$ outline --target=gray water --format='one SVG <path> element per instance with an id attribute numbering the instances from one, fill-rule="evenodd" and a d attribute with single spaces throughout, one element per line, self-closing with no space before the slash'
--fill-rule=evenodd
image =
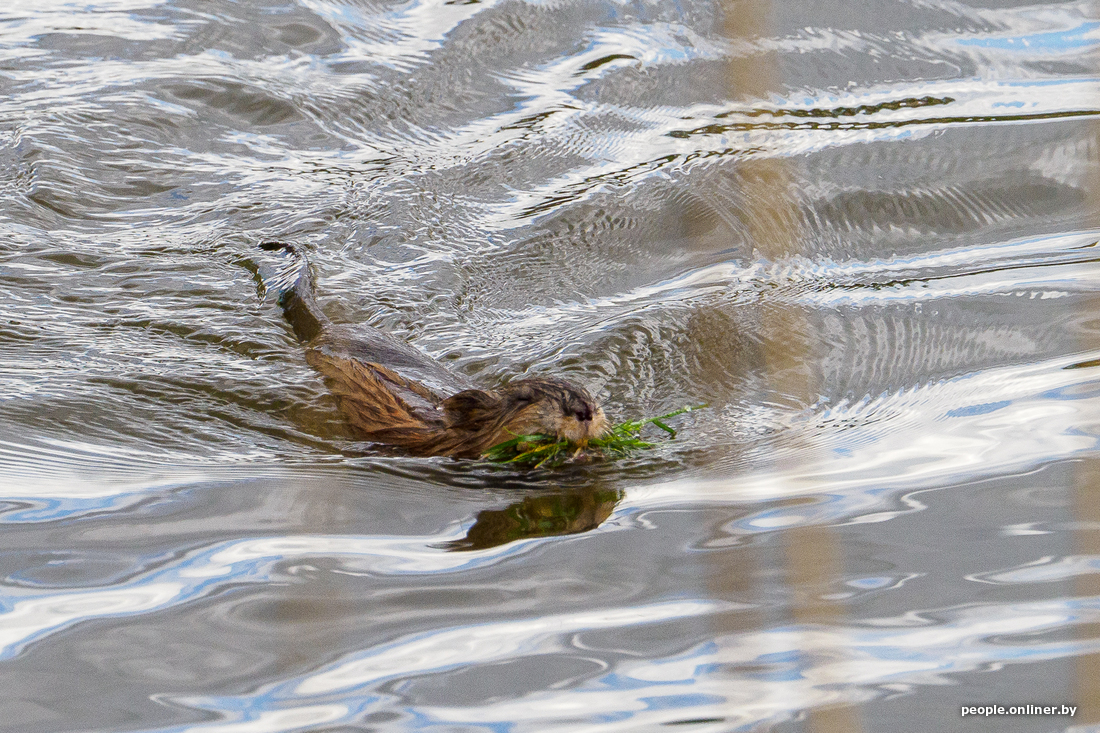
<path id="1" fill-rule="evenodd" d="M 617 0 L 5 0 L 0 25 L 0 728 L 15 731 L 488 731 L 1054 731 L 1100 723 L 1100 127 L 1100 14 L 1090 2 L 795 1 Z M 557 374 L 587 385 L 618 420 L 708 404 L 673 421 L 679 435 L 629 458 L 531 472 L 482 462 L 405 457 L 356 441 L 266 289 L 267 240 L 293 243 L 312 259 L 321 303 L 333 321 L 380 326 L 488 386 L 521 374 Z M 1075 715 L 962 717 L 962 705 L 1074 705 Z"/>

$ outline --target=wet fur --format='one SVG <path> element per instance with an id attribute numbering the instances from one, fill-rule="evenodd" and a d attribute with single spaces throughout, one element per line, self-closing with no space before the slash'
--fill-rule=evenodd
<path id="1" fill-rule="evenodd" d="M 414 454 L 477 458 L 489 448 L 518 435 L 543 433 L 583 443 L 606 432 L 609 425 L 603 412 L 587 390 L 555 377 L 540 377 L 516 380 L 495 390 L 483 390 L 450 371 L 424 353 L 371 326 L 337 326 L 327 319 L 315 303 L 308 261 L 289 245 L 269 243 L 263 249 L 285 251 L 288 265 L 273 282 L 281 291 L 279 302 L 299 339 L 307 344 L 306 361 L 324 376 L 347 420 L 366 440 L 398 446 Z"/>

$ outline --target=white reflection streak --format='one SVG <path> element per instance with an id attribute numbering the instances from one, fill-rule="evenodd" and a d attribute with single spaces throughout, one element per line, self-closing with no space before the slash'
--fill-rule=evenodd
<path id="1" fill-rule="evenodd" d="M 568 640 L 577 633 L 677 620 L 742 608 L 743 604 L 693 599 L 625 607 L 447 628 L 406 638 L 360 654 L 357 658 L 338 663 L 318 673 L 270 685 L 248 696 L 226 697 L 175 698 L 172 703 L 230 715 L 234 720 L 180 729 L 165 729 L 177 733 L 194 733 L 198 731 L 254 731 L 258 733 L 284 733 L 304 727 L 302 720 L 289 714 L 298 711 L 334 710 L 342 704 L 348 712 L 342 723 L 361 719 L 368 711 L 387 709 L 393 700 L 392 695 L 380 695 L 351 689 L 411 676 L 438 674 L 457 669 L 533 656 L 576 651 Z M 550 717 L 585 717 L 589 711 L 568 700 L 558 700 Z M 331 705 L 315 700 L 306 703 L 304 698 L 314 698 L 337 694 Z"/>
<path id="2" fill-rule="evenodd" d="M 363 59 L 399 70 L 410 71 L 417 65 L 428 62 L 430 53 L 442 46 L 448 36 L 461 24 L 479 13 L 491 9 L 496 3 L 492 0 L 475 3 L 448 3 L 424 0 L 399 6 L 399 10 L 383 13 L 369 14 L 342 3 L 325 2 L 321 0 L 298 0 L 299 3 L 336 27 L 343 29 L 342 40 L 348 49 L 340 55 L 341 60 Z M 384 36 L 373 40 L 360 38 L 363 32 Z"/>
<path id="3" fill-rule="evenodd" d="M 1027 583 L 1043 583 L 1064 581 L 1080 576 L 1100 572 L 1100 555 L 1075 555 L 1059 558 L 1047 557 L 1013 568 L 1003 570 L 973 574 L 965 576 L 967 580 L 995 584 L 1013 585 Z"/>
<path id="4" fill-rule="evenodd" d="M 0 659 L 14 657 L 28 644 L 81 621 L 159 611 L 208 596 L 226 584 L 263 584 L 272 582 L 274 565 L 317 557 L 333 558 L 356 572 L 384 574 L 423 574 L 457 572 L 498 562 L 502 558 L 520 554 L 542 540 L 534 539 L 483 550 L 453 553 L 432 546 L 462 537 L 465 531 L 456 524 L 448 533 L 426 536 L 388 537 L 310 536 L 249 539 L 208 548 L 130 584 L 116 588 L 29 594 L 18 591 L 0 598 L 0 607 L 10 609 L 0 613 Z"/>
<path id="5" fill-rule="evenodd" d="M 495 207 L 485 225 L 504 230 L 525 225 L 529 213 L 567 194 L 576 203 L 602 189 L 601 176 L 608 185 L 621 185 L 628 171 L 634 181 L 666 169 L 682 166 L 692 159 L 706 160 L 704 153 L 715 154 L 713 160 L 721 161 L 725 153 L 734 148 L 746 155 L 765 157 L 804 156 L 827 149 L 905 138 L 911 140 L 963 125 L 990 125 L 982 119 L 1005 114 L 1003 109 L 1015 109 L 1023 97 L 1026 106 L 1016 114 L 1038 116 L 1071 112 L 1098 116 L 1096 79 L 1073 79 L 1036 83 L 975 79 L 920 83 L 907 88 L 899 86 L 789 101 L 780 105 L 757 105 L 701 104 L 643 111 L 603 104 L 597 109 L 574 99 L 572 107 L 587 110 L 589 114 L 614 115 L 645 125 L 640 130 L 611 129 L 604 134 L 615 138 L 600 146 L 589 141 L 593 150 L 615 149 L 616 161 L 608 164 L 606 155 L 595 156 L 591 165 L 576 168 Z M 838 120 L 848 127 L 820 129 L 796 123 L 785 113 L 824 108 L 872 108 L 904 98 L 921 97 L 949 98 L 955 100 L 943 106 L 876 110 L 872 116 Z M 760 115 L 767 106 L 776 111 L 771 120 Z M 576 132 L 567 126 L 559 134 L 570 136 Z M 765 122 L 791 127 L 773 130 Z M 670 162 L 645 167 L 672 155 Z M 716 132 L 696 133 L 713 126 Z"/>
<path id="6" fill-rule="evenodd" d="M 182 33 L 172 24 L 140 20 L 132 14 L 136 11 L 145 10 L 166 4 L 168 0 L 97 0 L 93 8 L 89 2 L 46 2 L 5 0 L 0 12 L 0 47 L 22 47 L 35 45 L 42 36 L 53 33 L 95 34 L 133 41 L 147 41 L 182 37 Z"/>
<path id="7" fill-rule="evenodd" d="M 765 472 L 728 479 L 689 479 L 630 489 L 617 511 L 681 503 L 687 498 L 708 502 L 757 501 L 807 494 L 820 495 L 841 492 L 892 492 L 931 487 L 1010 472 L 1097 449 L 1100 400 L 1095 395 L 1100 373 L 1094 368 L 1065 369 L 1077 361 L 1100 355 L 1077 355 L 1029 365 L 993 369 L 886 397 L 875 407 L 895 412 L 888 421 L 874 422 L 843 431 L 824 431 L 813 417 L 796 428 L 826 456 L 820 461 L 782 472 Z M 848 411 L 835 408 L 828 416 L 841 421 Z M 863 406 L 857 405 L 851 417 L 858 420 Z M 1086 390 L 1081 396 L 1068 393 L 1075 387 Z M 944 405 L 964 406 L 945 414 Z M 974 414 L 967 413 L 966 406 L 975 406 Z M 774 512 L 769 512 L 769 522 L 774 525 Z M 975 396 L 980 394 L 981 404 L 975 405 Z"/>
<path id="8" fill-rule="evenodd" d="M 715 730 L 782 720 L 809 708 L 844 702 L 857 703 L 877 697 L 879 685 L 945 684 L 942 675 L 986 669 L 999 664 L 1033 662 L 1095 652 L 1100 648 L 1100 640 L 1036 642 L 1033 636 L 1013 644 L 1005 636 L 1060 632 L 1070 625 L 1100 620 L 1100 598 L 1067 601 L 993 605 L 934 612 L 937 617 L 948 616 L 943 623 L 922 622 L 910 616 L 872 620 L 860 626 L 778 628 L 768 631 L 722 636 L 677 657 L 622 662 L 607 676 L 595 679 L 578 688 L 545 691 L 479 706 L 418 708 L 437 724 L 494 726 L 507 721 L 511 731 L 535 731 L 568 721 L 570 730 L 579 733 L 630 731 L 691 718 L 726 716 Z M 838 669 L 846 685 L 837 687 Z"/>
<path id="9" fill-rule="evenodd" d="M 107 616 L 129 615 L 164 607 L 178 598 L 184 587 L 182 583 L 147 583 L 139 586 L 107 590 L 61 593 L 16 601 L 10 611 L 0 614 L 0 659 L 8 656 L 7 651 L 24 641 L 40 634 L 45 630 L 62 628 L 82 620 Z"/>
<path id="10" fill-rule="evenodd" d="M 40 438 L 34 443 L 20 443 L 0 438 L 0 469 L 6 481 L 0 492 L 0 500 L 17 501 L 41 498 L 52 499 L 97 499 L 144 493 L 171 487 L 213 480 L 217 467 L 194 469 L 187 466 L 196 462 L 195 457 L 181 452 L 160 454 L 71 440 Z"/>
<path id="11" fill-rule="evenodd" d="M 461 552 L 448 552 L 431 546 L 463 538 L 464 532 L 453 530 L 442 535 L 383 537 L 326 536 L 290 536 L 250 539 L 236 542 L 212 554 L 205 565 L 180 570 L 180 576 L 194 578 L 224 576 L 233 573 L 236 568 L 262 560 L 315 557 L 339 557 L 342 568 L 382 574 L 420 574 L 455 571 L 495 561 L 502 557 L 521 553 L 529 546 L 541 540 L 533 539 L 484 550 Z"/>
<path id="12" fill-rule="evenodd" d="M 129 13 L 156 8 L 167 4 L 170 0 L 94 0 L 51 0 L 5 0 L 4 11 L 18 18 L 28 13 L 56 14 L 67 17 L 82 10 L 93 12 L 110 12 Z M 0 20 L 8 20 L 8 15 L 0 14 Z"/>
<path id="13" fill-rule="evenodd" d="M 986 669 L 1002 664 L 1035 662 L 1100 651 L 1100 641 L 1064 640 L 1066 628 L 1100 620 L 1100 597 L 1045 602 L 996 604 L 928 611 L 925 615 L 944 620 L 928 621 L 920 614 L 866 620 L 858 625 L 779 628 L 720 636 L 674 657 L 620 661 L 605 674 L 573 687 L 550 688 L 480 705 L 415 707 L 418 720 L 431 725 L 474 725 L 491 729 L 504 724 L 512 731 L 536 731 L 565 726 L 579 733 L 629 731 L 690 719 L 720 717 L 716 730 L 785 719 L 808 708 L 843 702 L 862 702 L 881 695 L 878 686 L 891 685 L 893 690 L 917 684 L 944 684 L 943 675 Z M 398 711 L 404 709 L 398 692 L 382 696 L 352 688 L 491 664 L 536 655 L 568 653 L 567 636 L 584 631 L 685 618 L 727 609 L 712 601 L 693 600 L 446 629 L 399 640 L 313 675 L 286 680 L 245 697 L 178 699 L 174 702 L 234 716 L 234 722 L 214 723 L 187 730 L 279 732 L 303 727 L 306 716 L 344 704 L 349 711 L 346 723 L 372 710 Z M 336 694 L 329 707 L 315 697 Z M 837 686 L 838 670 L 842 670 L 846 685 Z M 588 653 L 599 653 L 591 640 Z"/>
<path id="14" fill-rule="evenodd" d="M 970 246 L 887 260 L 838 262 L 813 260 L 798 255 L 778 262 L 759 261 L 746 264 L 722 262 L 697 268 L 660 282 L 638 286 L 622 293 L 518 311 L 510 315 L 510 327 L 514 333 L 543 330 L 546 323 L 569 323 L 596 312 L 637 314 L 641 308 L 651 307 L 663 310 L 679 305 L 690 307 L 717 293 L 728 299 L 739 292 L 753 292 L 767 287 L 773 299 L 792 298 L 794 302 L 827 307 L 854 305 L 872 306 L 894 300 L 918 300 L 977 295 L 1009 295 L 1031 288 L 1049 290 L 1053 288 L 1092 291 L 1094 282 L 1100 276 L 1087 267 L 1067 283 L 1065 269 L 1058 260 L 1073 256 L 1073 251 L 1095 243 L 1097 232 L 1088 231 L 1040 237 L 1031 237 L 985 246 Z M 1043 258 L 1050 262 L 1053 277 L 985 283 L 978 274 L 967 277 L 975 283 L 971 290 L 954 286 L 957 266 L 983 262 L 992 270 L 988 278 L 998 277 L 993 270 L 1032 265 Z M 891 280 L 909 280 L 920 277 L 920 283 L 888 289 L 867 286 L 868 281 L 875 285 Z M 938 273 L 952 276 L 951 285 L 938 282 Z"/>
<path id="15" fill-rule="evenodd" d="M 216 729 L 221 733 L 271 733 L 275 731 L 288 731 L 314 725 L 337 722 L 347 717 L 352 712 L 347 706 L 336 704 L 330 705 L 304 706 L 291 709 L 266 711 L 258 715 L 255 719 L 238 722 L 195 726 L 183 729 L 182 733 L 189 733 L 206 730 Z"/>
<path id="16" fill-rule="evenodd" d="M 378 682 L 391 677 L 439 672 L 467 665 L 481 664 L 524 656 L 549 654 L 563 650 L 563 637 L 583 631 L 639 625 L 703 615 L 729 608 L 731 604 L 694 600 L 539 617 L 517 621 L 476 624 L 418 635 L 392 644 L 304 679 L 293 691 L 298 695 L 318 695 Z"/>

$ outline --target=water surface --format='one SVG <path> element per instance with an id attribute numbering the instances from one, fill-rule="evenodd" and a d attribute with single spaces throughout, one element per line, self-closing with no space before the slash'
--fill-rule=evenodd
<path id="1" fill-rule="evenodd" d="M 16 731 L 488 731 L 1049 731 L 1100 723 L 1100 319 L 1098 18 L 1094 4 L 864 0 L 822 3 L 576 0 L 96 0 L 8 0 L 0 12 L 0 728 Z M 530 472 L 473 461 L 407 458 L 366 446 L 347 428 L 264 285 L 276 263 L 258 245 L 268 239 L 293 243 L 312 259 L 323 308 L 334 321 L 378 325 L 488 386 L 521 374 L 558 374 L 588 385 L 615 417 L 660 414 L 689 403 L 710 406 L 676 419 L 679 436 L 631 459 Z M 1075 716 L 961 717 L 961 705 L 1075 705 Z"/>

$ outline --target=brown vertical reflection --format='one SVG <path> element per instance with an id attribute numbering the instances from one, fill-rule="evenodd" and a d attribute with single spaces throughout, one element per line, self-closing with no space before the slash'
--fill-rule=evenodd
<path id="1" fill-rule="evenodd" d="M 1074 515 L 1080 529 L 1076 530 L 1074 539 L 1075 553 L 1087 555 L 1100 555 L 1100 533 L 1094 527 L 1100 527 L 1100 459 L 1088 458 L 1077 464 L 1074 480 Z M 1100 654 L 1095 653 L 1078 657 L 1076 663 L 1076 694 L 1075 701 L 1078 711 L 1073 721 L 1075 725 L 1100 723 Z M 1077 576 L 1074 590 L 1077 597 L 1100 597 L 1100 575 L 1093 573 L 1085 573 Z M 1095 626 L 1089 625 L 1085 627 L 1085 642 L 1094 641 Z M 1092 305 L 1100 308 L 1100 300 L 1093 299 Z"/>
<path id="2" fill-rule="evenodd" d="M 1074 515 L 1079 529 L 1075 530 L 1074 547 L 1077 554 L 1100 555 L 1100 509 L 1100 458 L 1086 458 L 1076 465 L 1074 480 Z M 1077 657 L 1076 670 L 1076 701 L 1078 711 L 1073 722 L 1077 725 L 1100 723 L 1100 653 Z M 1088 182 L 1087 198 L 1091 210 L 1088 223 L 1094 230 L 1100 227 L 1100 171 L 1092 160 L 1092 174 Z M 1077 576 L 1074 589 L 1077 597 L 1100 597 L 1100 574 L 1086 573 Z M 1100 340 L 1095 333 L 1081 329 L 1082 349 L 1091 352 L 1100 351 Z M 1095 320 L 1100 313 L 1100 297 L 1085 299 L 1086 322 Z M 1084 626 L 1086 637 L 1083 641 L 1092 641 L 1095 634 L 1095 626 Z M 1093 123 L 1094 134 L 1100 134 L 1100 125 Z"/>
<path id="3" fill-rule="evenodd" d="M 750 242 L 759 255 L 774 262 L 801 252 L 801 219 L 792 187 L 794 179 L 788 160 L 772 157 L 743 161 L 739 170 L 744 185 L 742 218 Z M 841 608 L 835 603 L 821 600 L 834 580 L 841 574 L 842 554 L 833 531 L 828 527 L 808 526 L 785 531 L 787 578 L 795 623 L 808 626 L 834 624 L 841 620 Z M 800 406 L 811 404 L 817 391 L 807 366 L 812 358 L 805 313 L 792 306 L 774 302 L 765 305 L 762 317 L 765 369 L 772 402 Z M 728 69 L 731 98 L 751 100 L 765 99 L 780 86 L 779 56 L 774 52 L 755 52 L 731 60 Z M 744 40 L 749 44 L 774 35 L 771 0 L 725 0 L 725 29 L 728 38 Z M 839 703 L 835 706 L 810 708 L 807 713 L 807 729 L 815 733 L 855 733 L 862 728 L 855 707 Z M 782 452 L 791 458 L 777 460 L 773 468 L 779 475 L 792 468 L 791 461 L 805 462 L 808 448 L 788 450 Z M 735 569 L 716 568 L 719 575 L 735 574 Z M 846 679 L 824 680 L 841 686 Z"/>

